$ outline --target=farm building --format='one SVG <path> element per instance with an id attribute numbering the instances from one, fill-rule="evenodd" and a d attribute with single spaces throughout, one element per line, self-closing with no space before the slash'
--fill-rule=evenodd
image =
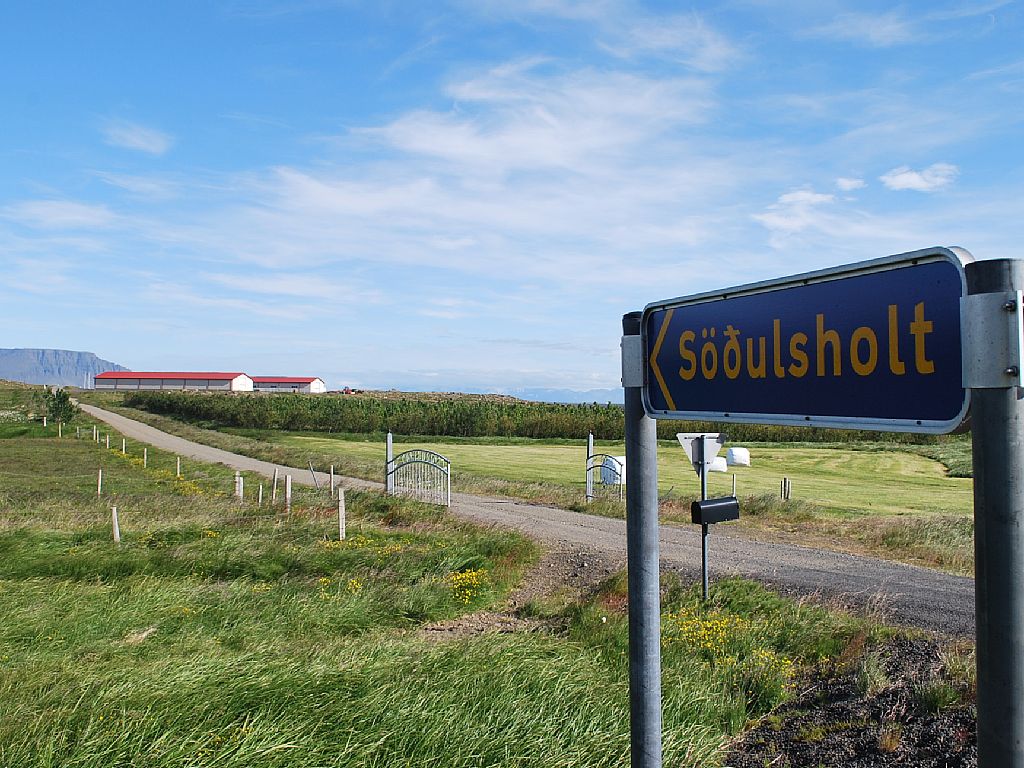
<path id="1" fill-rule="evenodd" d="M 101 390 L 193 390 L 232 391 L 254 391 L 253 379 L 242 372 L 159 372 L 109 371 L 95 375 L 94 388 Z"/>
<path id="2" fill-rule="evenodd" d="M 324 381 L 317 377 L 258 376 L 253 376 L 254 389 L 259 392 L 285 392 L 315 394 L 323 393 L 327 391 Z"/>

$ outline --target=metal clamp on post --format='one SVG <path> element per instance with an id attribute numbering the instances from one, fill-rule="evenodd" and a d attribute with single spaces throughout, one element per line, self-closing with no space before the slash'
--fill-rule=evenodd
<path id="1" fill-rule="evenodd" d="M 642 341 L 642 337 L 638 335 L 621 336 L 622 368 L 621 382 L 623 387 L 644 387 L 644 359 Z"/>
<path id="2" fill-rule="evenodd" d="M 1024 351 L 1024 315 L 1022 291 L 1017 291 L 971 294 L 961 298 L 962 357 L 963 387 L 973 389 L 992 389 L 1024 386 L 1022 355 Z"/>

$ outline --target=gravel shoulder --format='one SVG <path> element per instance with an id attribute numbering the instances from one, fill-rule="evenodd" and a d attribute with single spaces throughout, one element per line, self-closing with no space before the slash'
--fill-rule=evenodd
<path id="1" fill-rule="evenodd" d="M 789 544 L 756 542 L 730 532 L 727 524 L 713 528 L 710 540 L 711 576 L 734 575 L 760 580 L 792 596 L 812 598 L 857 609 L 871 610 L 889 622 L 960 637 L 974 637 L 974 579 L 881 560 Z M 594 553 L 590 561 L 601 563 L 601 570 L 625 565 L 625 521 L 515 501 L 464 494 L 452 494 L 452 513 L 477 523 L 515 529 L 541 542 L 550 550 Z M 292 474 L 294 483 L 313 485 L 309 469 L 281 466 L 185 440 L 123 416 L 90 405 L 79 404 L 84 412 L 105 422 L 125 436 L 187 457 L 271 476 L 275 469 Z M 699 530 L 663 525 L 660 537 L 661 568 L 677 572 L 688 578 L 699 579 L 701 548 Z M 354 478 L 342 478 L 343 488 L 382 489 L 382 484 Z M 318 472 L 318 481 L 326 482 L 327 474 Z"/>

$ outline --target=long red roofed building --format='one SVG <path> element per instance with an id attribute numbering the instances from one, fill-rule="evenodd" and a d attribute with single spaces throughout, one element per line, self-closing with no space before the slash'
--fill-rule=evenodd
<path id="1" fill-rule="evenodd" d="M 254 391 L 254 380 L 243 372 L 158 372 L 108 371 L 95 375 L 94 385 L 97 390 L 200 390 L 250 392 Z"/>

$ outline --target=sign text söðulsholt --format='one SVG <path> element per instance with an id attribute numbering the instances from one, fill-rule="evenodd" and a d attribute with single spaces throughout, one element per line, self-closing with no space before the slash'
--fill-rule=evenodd
<path id="1" fill-rule="evenodd" d="M 647 366 L 643 400 L 650 416 L 666 418 L 705 418 L 728 421 L 804 424 L 910 431 L 946 432 L 961 424 L 969 403 L 962 382 L 959 303 L 964 291 L 963 268 L 957 255 L 941 247 L 832 270 L 652 304 L 643 312 L 642 333 Z"/>

